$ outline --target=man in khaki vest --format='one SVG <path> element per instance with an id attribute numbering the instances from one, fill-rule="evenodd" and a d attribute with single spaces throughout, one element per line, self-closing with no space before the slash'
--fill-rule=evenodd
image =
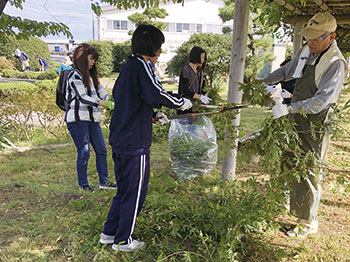
<path id="1" fill-rule="evenodd" d="M 335 40 L 337 23 L 335 18 L 330 14 L 321 12 L 313 16 L 308 22 L 307 26 L 298 33 L 306 39 L 306 44 L 290 62 L 271 73 L 264 80 L 266 84 L 271 84 L 283 81 L 296 80 L 292 99 L 290 105 L 284 105 L 283 110 L 273 110 L 275 117 L 279 117 L 289 112 L 289 117 L 295 120 L 297 126 L 298 134 L 302 142 L 302 148 L 305 153 L 312 151 L 314 153 L 319 164 L 323 161 L 329 145 L 330 137 L 328 134 L 319 134 L 315 138 L 311 133 L 311 124 L 317 122 L 325 123 L 328 114 L 339 97 L 347 70 L 347 66 L 345 60 L 338 47 Z M 318 231 L 318 221 L 317 216 L 321 195 L 321 184 L 322 176 L 320 167 L 316 173 L 314 168 L 310 167 L 304 179 L 291 185 L 290 204 L 290 211 L 298 217 L 298 223 L 300 223 L 302 230 L 292 229 L 286 233 L 290 236 L 304 236 Z M 307 113 L 306 118 L 299 113 Z M 289 168 L 294 169 L 294 167 L 289 166 Z M 281 111 L 286 112 L 280 114 Z"/>

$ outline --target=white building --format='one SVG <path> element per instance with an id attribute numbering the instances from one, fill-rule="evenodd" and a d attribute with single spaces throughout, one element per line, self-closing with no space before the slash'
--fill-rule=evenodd
<path id="1" fill-rule="evenodd" d="M 54 61 L 59 63 L 63 63 L 68 51 L 72 51 L 78 45 L 83 41 L 63 40 L 58 39 L 56 40 L 44 40 L 46 39 L 42 40 L 47 44 L 50 54 L 51 61 Z"/>
<path id="2" fill-rule="evenodd" d="M 176 50 L 181 44 L 189 39 L 192 34 L 201 32 L 206 33 L 222 33 L 222 27 L 233 27 L 233 21 L 223 23 L 219 15 L 219 8 L 224 6 L 224 1 L 220 0 L 186 0 L 184 5 L 168 2 L 165 4 L 162 3 L 158 6 L 165 9 L 168 14 L 164 19 L 156 19 L 159 21 L 165 22 L 169 25 L 163 32 L 165 36 L 165 42 L 162 46 L 162 53 L 158 61 L 161 63 L 166 63 L 175 55 Z M 102 15 L 98 17 L 98 39 L 116 42 L 123 42 L 132 38 L 127 32 L 135 29 L 135 25 L 126 17 L 137 12 L 142 13 L 145 9 L 139 9 L 119 10 L 114 7 L 108 6 L 102 6 Z"/>

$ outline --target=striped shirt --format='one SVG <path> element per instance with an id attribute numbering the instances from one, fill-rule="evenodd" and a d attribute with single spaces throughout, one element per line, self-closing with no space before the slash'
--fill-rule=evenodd
<path id="1" fill-rule="evenodd" d="M 109 100 L 109 95 L 100 83 L 96 90 L 96 88 L 89 88 L 84 85 L 82 76 L 79 71 L 75 68 L 68 76 L 68 82 L 66 96 L 66 101 L 71 101 L 67 108 L 64 118 L 64 121 L 68 123 L 80 121 L 98 122 L 102 120 L 102 116 L 101 111 L 98 104 L 99 100 Z M 91 86 L 93 86 L 93 82 L 90 76 Z"/>

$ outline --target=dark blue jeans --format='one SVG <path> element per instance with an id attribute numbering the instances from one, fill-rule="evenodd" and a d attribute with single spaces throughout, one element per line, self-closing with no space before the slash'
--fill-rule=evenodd
<path id="1" fill-rule="evenodd" d="M 90 155 L 90 142 L 96 154 L 96 166 L 99 177 L 99 181 L 100 185 L 104 185 L 108 180 L 107 155 L 107 149 L 102 131 L 99 123 L 90 122 L 84 121 L 79 122 L 67 123 L 67 127 L 72 137 L 74 142 L 77 149 L 77 163 L 76 163 L 78 179 L 78 183 L 80 186 L 84 186 L 88 185 L 87 172 L 88 162 Z"/>

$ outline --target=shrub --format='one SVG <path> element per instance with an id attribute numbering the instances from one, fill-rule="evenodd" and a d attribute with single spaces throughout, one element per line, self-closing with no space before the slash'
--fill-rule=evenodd
<path id="1" fill-rule="evenodd" d="M 3 126 L 0 123 L 0 149 L 3 148 L 9 147 L 9 146 L 13 145 L 10 139 L 9 138 L 11 134 L 10 133 L 8 128 Z"/>
<path id="2" fill-rule="evenodd" d="M 38 38 L 32 37 L 28 39 L 17 39 L 14 37 L 9 36 L 9 37 L 0 39 L 0 56 L 4 56 L 13 63 L 18 70 L 22 70 L 21 64 L 20 64 L 19 60 L 14 58 L 14 52 L 16 48 L 18 48 L 26 53 L 29 57 L 30 61 L 29 60 L 30 66 L 33 70 L 39 70 L 39 63 L 35 60 L 35 56 L 37 55 L 43 58 L 48 62 L 50 62 L 50 53 L 47 44 L 43 41 Z"/>
<path id="3" fill-rule="evenodd" d="M 28 82 L 22 81 L 20 82 L 14 82 L 4 83 L 0 83 L 0 102 L 4 102 L 4 97 L 15 96 L 17 92 L 18 93 L 23 91 L 27 91 L 33 89 L 34 89 L 37 87 L 33 84 Z"/>
<path id="4" fill-rule="evenodd" d="M 22 72 L 17 70 L 13 70 L 5 69 L 7 70 L 3 70 L 2 75 L 7 78 L 13 78 L 32 79 L 36 79 L 40 80 L 47 79 L 53 79 L 57 78 L 57 75 L 55 69 L 48 69 L 47 71 L 41 72 L 28 71 Z"/>
<path id="5" fill-rule="evenodd" d="M 207 86 L 211 88 L 216 77 L 226 75 L 229 73 L 231 49 L 231 36 L 218 34 L 201 33 L 199 34 L 193 34 L 187 42 L 185 42 L 177 49 L 176 54 L 171 60 L 168 64 L 167 69 L 171 76 L 175 76 L 180 75 L 181 70 L 188 62 L 188 56 L 193 46 L 200 46 L 207 51 L 207 61 L 205 71 L 205 76 L 208 81 Z"/>
<path id="6" fill-rule="evenodd" d="M 46 90 L 51 92 L 55 92 L 57 84 L 58 79 L 52 79 L 48 80 L 41 80 L 34 83 L 36 86 L 43 90 Z"/>
<path id="7" fill-rule="evenodd" d="M 12 62 L 6 59 L 6 57 L 2 56 L 0 58 L 0 72 L 4 70 L 5 69 L 7 69 L 14 70 L 15 68 L 12 63 Z"/>
<path id="8" fill-rule="evenodd" d="M 128 59 L 128 58 L 131 54 L 131 42 L 129 41 L 125 41 L 127 42 L 114 44 L 113 55 L 114 61 L 113 59 L 114 66 L 113 71 L 116 72 L 120 72 L 120 71 L 122 67 Z"/>
<path id="9" fill-rule="evenodd" d="M 94 47 L 99 53 L 99 58 L 97 62 L 98 71 L 100 76 L 105 76 L 110 75 L 113 70 L 114 65 L 113 62 L 113 43 L 110 41 L 89 41 L 87 43 Z"/>
<path id="10" fill-rule="evenodd" d="M 53 79 L 57 78 L 57 76 L 56 69 L 51 68 L 43 72 L 41 72 L 39 73 L 37 79 L 41 80 L 48 79 Z"/>
<path id="11" fill-rule="evenodd" d="M 0 114 L 0 122 L 5 126 L 10 128 L 18 139 L 24 137 L 29 140 L 33 134 L 35 129 L 39 127 L 45 128 L 49 132 L 55 136 L 58 137 L 63 135 L 57 127 L 60 127 L 64 125 L 62 112 L 57 106 L 55 102 L 55 93 L 53 90 L 55 86 L 55 80 L 43 80 L 33 84 L 23 81 L 0 84 L 0 103 L 1 107 Z"/>

